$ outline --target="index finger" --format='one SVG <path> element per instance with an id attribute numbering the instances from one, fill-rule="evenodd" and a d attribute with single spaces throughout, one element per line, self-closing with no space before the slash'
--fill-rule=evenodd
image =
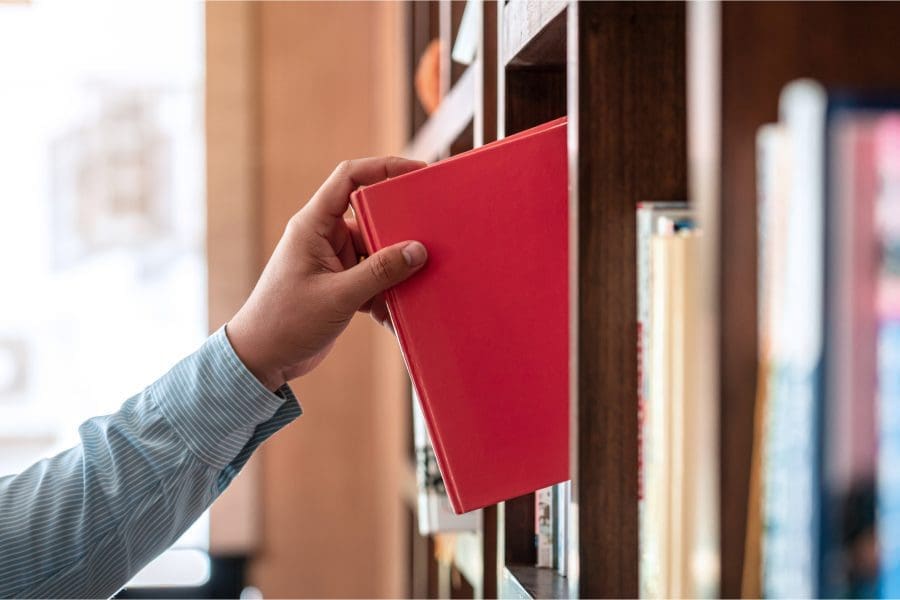
<path id="1" fill-rule="evenodd" d="M 310 205 L 324 214 L 338 218 L 342 217 L 347 208 L 350 194 L 359 186 L 373 184 L 388 178 L 395 177 L 425 167 L 426 163 L 393 156 L 347 160 L 340 163 L 311 199 Z"/>

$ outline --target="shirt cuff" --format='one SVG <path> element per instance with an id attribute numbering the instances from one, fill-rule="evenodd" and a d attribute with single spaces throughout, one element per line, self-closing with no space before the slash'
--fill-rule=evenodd
<path id="1" fill-rule="evenodd" d="M 239 455 L 260 425 L 272 419 L 276 412 L 293 417 L 289 419 L 278 418 L 279 426 L 287 424 L 301 412 L 294 394 L 286 384 L 275 393 L 270 392 L 253 376 L 236 355 L 227 337 L 224 326 L 206 340 L 200 349 L 180 362 L 149 388 L 149 392 L 171 425 L 195 455 L 216 469 L 223 469 Z"/>

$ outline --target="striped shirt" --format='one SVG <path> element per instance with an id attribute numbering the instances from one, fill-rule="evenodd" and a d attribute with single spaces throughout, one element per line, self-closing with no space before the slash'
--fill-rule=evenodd
<path id="1" fill-rule="evenodd" d="M 21 474 L 0 478 L 0 597 L 110 597 L 126 584 L 140 569 L 177 540 L 231 482 L 254 451 L 267 438 L 300 415 L 301 409 L 287 385 L 272 394 L 246 369 L 233 350 L 222 327 L 201 348 L 139 394 L 127 400 L 117 413 L 88 420 L 79 429 L 81 445 L 31 466 Z"/>

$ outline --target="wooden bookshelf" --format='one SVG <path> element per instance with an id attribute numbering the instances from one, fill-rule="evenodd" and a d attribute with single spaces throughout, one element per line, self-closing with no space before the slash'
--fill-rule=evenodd
<path id="1" fill-rule="evenodd" d="M 721 238 L 719 299 L 721 324 L 720 342 L 721 372 L 719 392 L 721 404 L 721 593 L 727 597 L 753 593 L 753 587 L 741 590 L 745 567 L 745 541 L 756 383 L 757 349 L 755 134 L 760 125 L 777 120 L 777 104 L 780 91 L 787 82 L 800 77 L 812 77 L 827 86 L 884 90 L 900 88 L 900 74 L 895 57 L 900 31 L 900 5 L 891 3 L 835 3 L 722 3 L 718 31 L 706 32 L 720 40 L 721 62 L 720 217 Z"/>
<path id="2" fill-rule="evenodd" d="M 566 14 L 567 2 L 563 0 L 524 0 L 505 4 L 503 11 L 503 27 L 499 33 L 502 51 L 500 57 L 501 64 L 508 66 L 521 66 L 533 64 L 564 63 L 566 55 L 566 33 L 567 23 Z"/>
<path id="3" fill-rule="evenodd" d="M 900 32 L 900 4 L 860 3 L 580 3 L 564 1 L 503 0 L 480 4 L 485 14 L 478 62 L 450 79 L 444 107 L 428 119 L 411 120 L 411 148 L 429 148 L 415 156 L 441 157 L 567 114 L 570 126 L 572 370 L 571 379 L 573 514 L 578 525 L 570 535 L 569 555 L 579 562 L 578 577 L 562 577 L 551 570 L 534 568 L 534 496 L 530 494 L 487 509 L 480 539 L 482 581 L 471 586 L 482 597 L 634 597 L 638 595 L 638 455 L 635 212 L 637 202 L 690 200 L 697 207 L 704 233 L 703 284 L 710 290 L 704 301 L 704 345 L 693 359 L 704 367 L 718 443 L 711 520 L 717 541 L 719 592 L 724 598 L 758 594 L 758 548 L 746 551 L 757 370 L 755 133 L 760 125 L 776 120 L 779 91 L 793 78 L 812 77 L 830 86 L 900 89 L 900 73 L 894 55 Z M 441 15 L 452 22 L 442 30 L 452 37 L 462 3 L 432 5 L 433 16 L 423 16 L 420 4 L 413 11 L 411 40 L 423 39 L 422 26 L 437 36 Z M 465 577 L 478 578 L 476 570 L 461 568 Z"/>
<path id="4" fill-rule="evenodd" d="M 570 533 L 570 552 L 583 566 L 578 577 L 564 577 L 552 569 L 535 567 L 533 493 L 484 510 L 483 529 L 472 537 L 459 571 L 468 578 L 476 597 L 634 597 L 638 591 L 637 388 L 635 224 L 636 203 L 648 200 L 683 200 L 687 198 L 685 55 L 685 5 L 658 3 L 585 3 L 515 0 L 479 4 L 484 13 L 479 59 L 447 88 L 442 106 L 427 119 L 413 120 L 408 155 L 429 159 L 469 148 L 469 136 L 461 136 L 463 122 L 472 119 L 471 145 L 481 144 L 567 114 L 570 120 L 572 240 L 572 330 L 574 366 L 571 378 L 573 514 L 577 511 L 578 529 Z M 445 35 L 458 21 L 442 25 L 462 3 L 430 5 L 438 24 L 416 4 L 409 22 Z M 465 567 L 480 551 L 481 571 Z M 422 48 L 427 41 L 420 31 L 410 35 Z M 467 88 L 470 75 L 477 89 Z"/>

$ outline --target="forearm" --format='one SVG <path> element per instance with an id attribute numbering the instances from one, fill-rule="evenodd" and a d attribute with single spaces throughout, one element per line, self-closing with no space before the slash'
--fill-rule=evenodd
<path id="1" fill-rule="evenodd" d="M 200 349 L 140 394 L 128 400 L 116 414 L 90 420 L 80 427 L 81 445 L 35 465 L 19 475 L 0 479 L 0 596 L 91 597 L 112 595 L 149 561 L 175 541 L 231 481 L 261 441 L 298 416 L 301 409 L 286 386 L 276 395 L 265 390 L 239 362 L 221 330 Z"/>

